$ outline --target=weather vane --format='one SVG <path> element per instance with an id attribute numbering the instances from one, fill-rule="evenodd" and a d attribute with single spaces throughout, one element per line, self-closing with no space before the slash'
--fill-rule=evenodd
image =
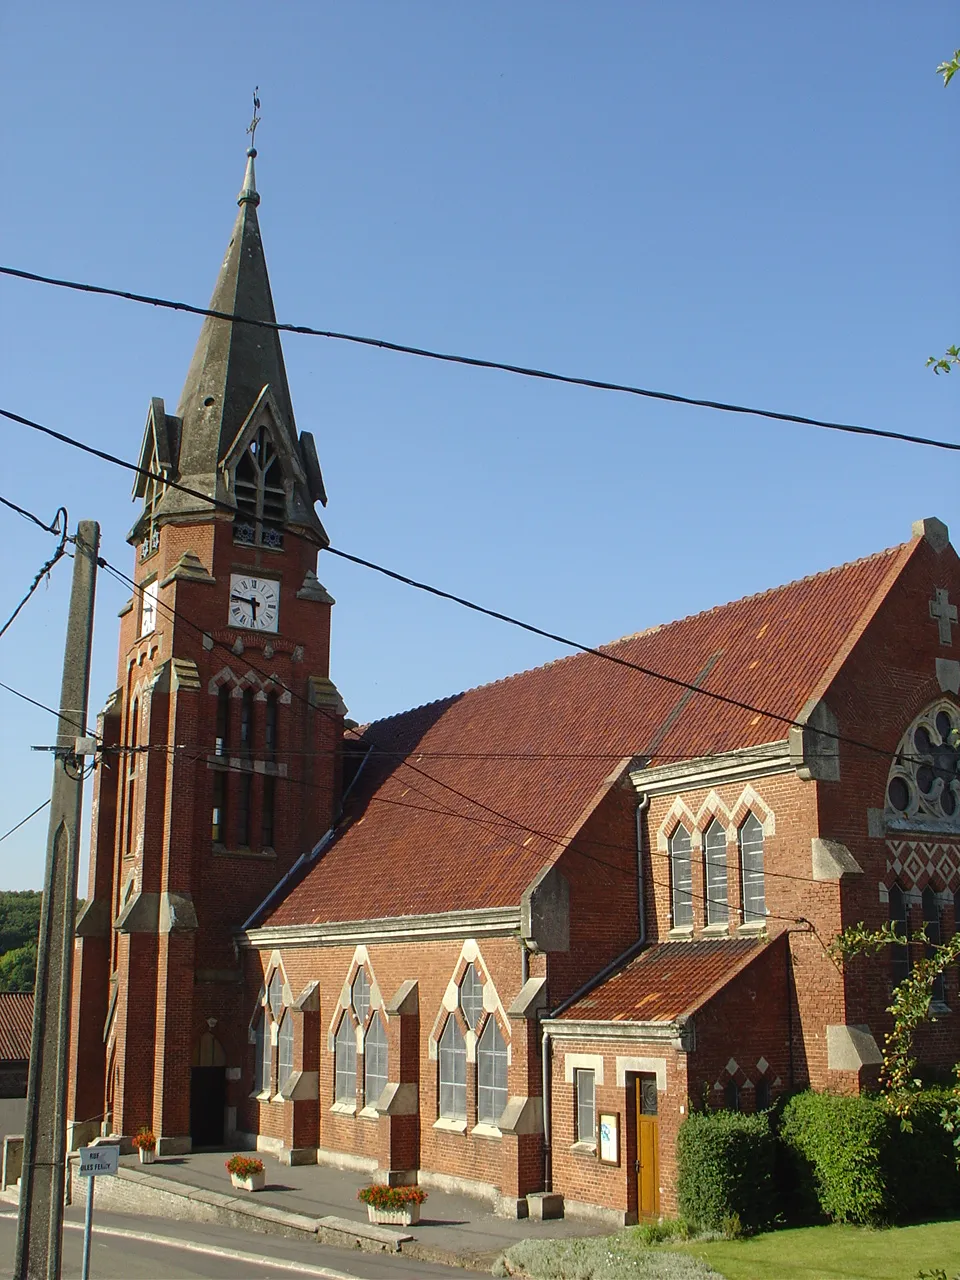
<path id="1" fill-rule="evenodd" d="M 260 109 L 259 88 L 260 87 L 256 86 L 253 93 L 253 104 L 254 110 L 252 120 L 246 131 L 250 135 L 251 141 L 251 149 L 255 149 L 255 132 L 261 118 L 258 113 Z"/>

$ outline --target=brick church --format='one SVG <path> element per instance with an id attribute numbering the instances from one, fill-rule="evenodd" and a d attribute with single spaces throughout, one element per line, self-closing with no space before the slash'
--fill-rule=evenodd
<path id="1" fill-rule="evenodd" d="M 297 429 L 277 331 L 207 317 L 175 412 L 152 399 L 139 460 L 160 479 L 137 480 L 136 592 L 121 614 L 117 687 L 101 713 L 89 888 L 77 930 L 69 1103 L 71 1146 L 103 1131 L 128 1136 L 150 1125 L 163 1155 L 200 1147 L 257 1148 L 290 1163 L 320 1162 L 381 1177 L 473 1192 L 509 1215 L 543 1212 L 543 1190 L 562 1196 L 567 1210 L 624 1222 L 675 1210 L 676 1132 L 691 1107 L 762 1108 L 805 1085 L 852 1092 L 876 1081 L 892 986 L 911 963 L 911 949 L 838 971 L 823 945 L 852 921 L 951 933 L 960 921 L 959 562 L 940 520 L 918 521 L 908 541 L 851 564 L 613 642 L 604 652 L 633 666 L 582 653 L 363 727 L 352 726 L 328 666 L 332 600 L 315 572 L 328 539 L 315 508 L 326 500 L 314 438 Z M 210 304 L 214 310 L 273 321 L 251 150 L 232 235 Z M 924 1065 L 943 1068 L 960 1056 L 958 972 L 938 983 L 919 1047 Z"/>

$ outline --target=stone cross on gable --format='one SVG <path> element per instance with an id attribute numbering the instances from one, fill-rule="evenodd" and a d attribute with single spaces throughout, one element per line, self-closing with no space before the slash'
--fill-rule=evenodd
<path id="1" fill-rule="evenodd" d="M 948 590 L 943 588 L 935 588 L 935 598 L 929 602 L 929 609 L 930 617 L 938 622 L 940 643 L 947 645 L 952 645 L 952 624 L 959 622 L 957 606 L 950 603 Z"/>

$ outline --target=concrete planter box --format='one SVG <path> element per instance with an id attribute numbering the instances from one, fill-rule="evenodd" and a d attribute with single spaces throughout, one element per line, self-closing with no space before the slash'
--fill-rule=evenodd
<path id="1" fill-rule="evenodd" d="M 367 1204 L 368 1218 L 371 1223 L 385 1225 L 413 1225 L 419 1223 L 421 1207 L 419 1203 L 411 1202 L 398 1209 L 393 1210 L 377 1208 L 372 1205 Z"/>
<path id="2" fill-rule="evenodd" d="M 156 1158 L 156 1153 L 155 1149 L 148 1149 L 141 1147 L 139 1150 L 139 1159 L 141 1164 L 152 1164 Z"/>
<path id="3" fill-rule="evenodd" d="M 239 1189 L 243 1189 L 251 1192 L 262 1191 L 265 1185 L 265 1171 L 252 1174 L 246 1177 L 242 1177 L 236 1174 L 231 1174 L 231 1181 L 234 1188 Z"/>

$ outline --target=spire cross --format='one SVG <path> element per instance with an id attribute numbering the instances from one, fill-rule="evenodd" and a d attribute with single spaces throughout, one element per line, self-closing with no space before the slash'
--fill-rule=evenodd
<path id="1" fill-rule="evenodd" d="M 246 131 L 250 135 L 251 141 L 250 143 L 251 149 L 255 149 L 255 132 L 261 118 L 258 113 L 260 109 L 259 88 L 260 87 L 256 86 L 253 93 L 253 106 L 254 108 L 252 120 Z"/>

